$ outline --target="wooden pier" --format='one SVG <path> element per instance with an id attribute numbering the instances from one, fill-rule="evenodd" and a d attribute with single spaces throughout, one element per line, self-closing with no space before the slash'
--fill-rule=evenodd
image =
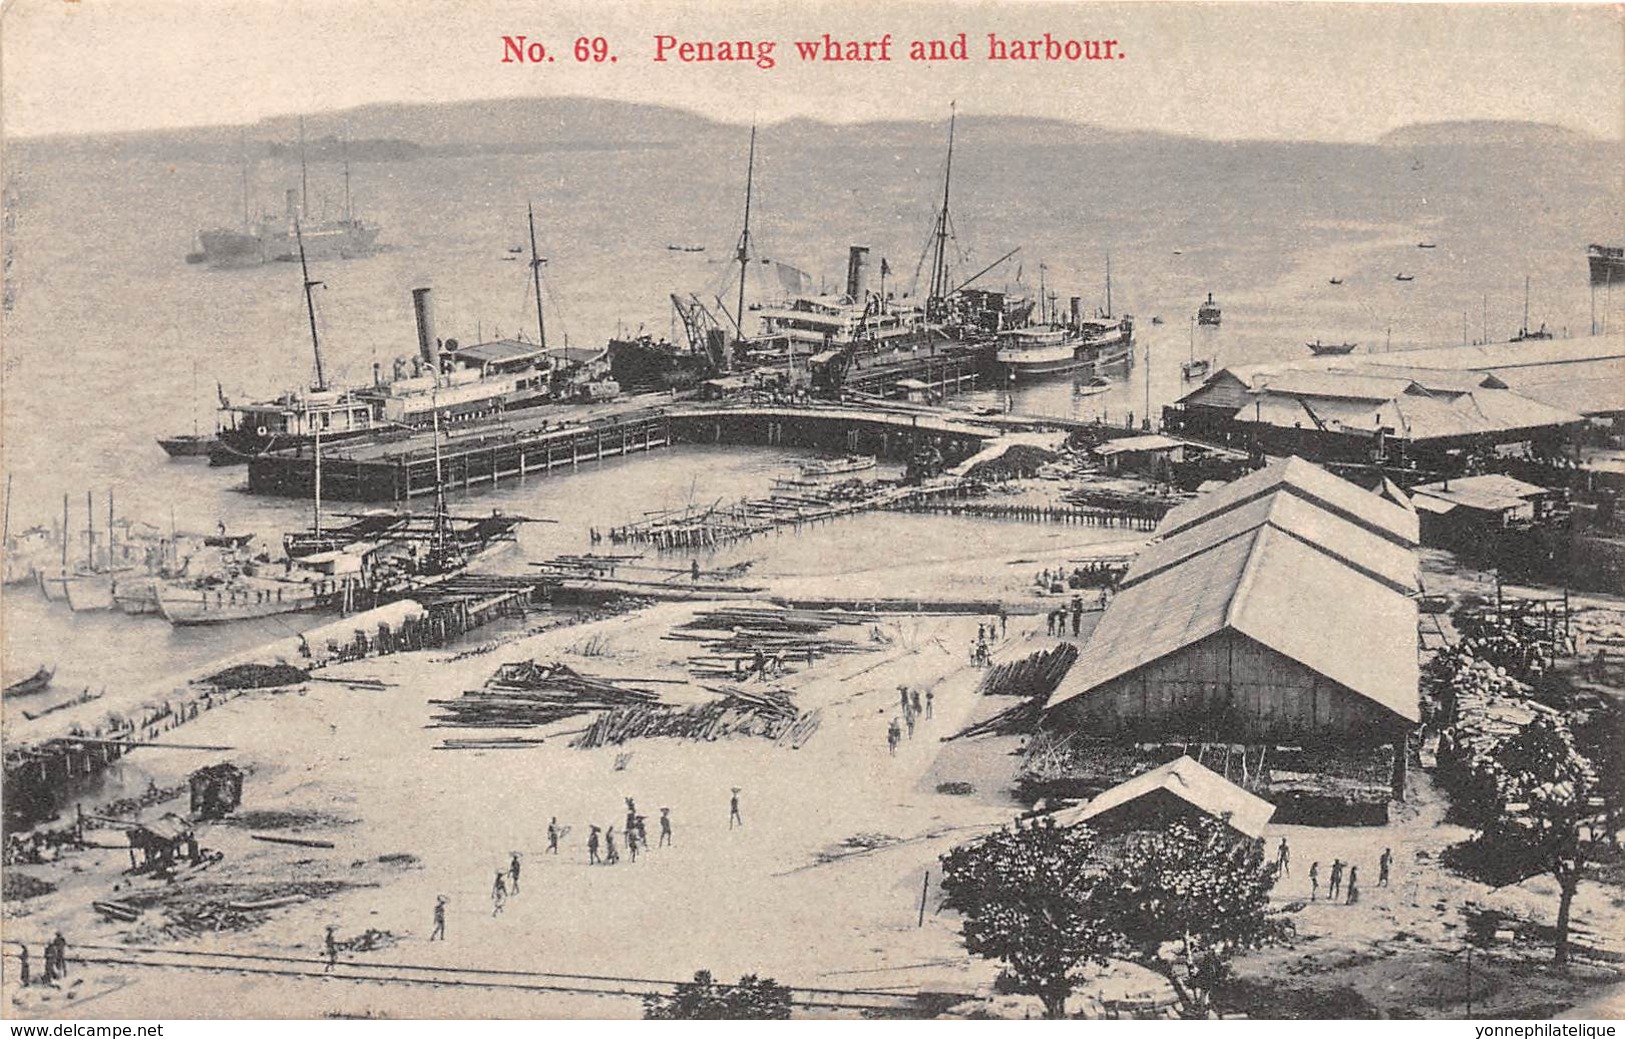
<path id="1" fill-rule="evenodd" d="M 439 468 L 447 490 L 461 490 L 577 467 L 582 464 L 665 447 L 673 443 L 673 417 L 664 411 L 641 410 L 582 425 L 549 428 L 547 421 L 489 426 L 450 438 L 441 447 Z M 415 437 L 407 441 L 325 445 L 322 454 L 322 491 L 326 499 L 377 502 L 403 502 L 435 492 L 436 452 L 431 438 Z M 249 465 L 250 493 L 310 498 L 314 493 L 315 461 L 309 453 L 281 452 L 254 458 Z"/>
<path id="2" fill-rule="evenodd" d="M 559 426 L 542 416 L 520 417 L 446 438 L 439 451 L 443 485 L 452 492 L 532 477 L 684 442 L 767 445 L 906 458 L 926 443 L 936 448 L 950 465 L 974 454 L 1000 430 L 962 417 L 919 409 L 830 404 L 681 406 L 603 413 L 584 424 Z M 436 457 L 432 436 L 323 445 L 322 492 L 328 500 L 402 503 L 435 492 Z M 315 460 L 308 451 L 271 452 L 249 462 L 247 487 L 251 493 L 309 498 L 314 494 Z"/>

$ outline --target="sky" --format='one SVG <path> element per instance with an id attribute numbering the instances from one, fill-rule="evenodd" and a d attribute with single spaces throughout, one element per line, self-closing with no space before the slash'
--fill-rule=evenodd
<path id="1" fill-rule="evenodd" d="M 673 104 L 722 121 L 938 119 L 948 97 L 977 114 L 1014 114 L 1227 139 L 1373 140 L 1388 130 L 1423 121 L 1528 118 L 1611 139 L 1625 139 L 1625 10 L 1611 5 L 1353 4 L 957 2 L 882 4 L 860 0 L 779 0 L 772 2 L 505 0 L 8 0 L 0 25 L 0 131 L 16 137 L 249 123 L 270 116 L 320 112 L 379 102 L 423 102 L 566 95 Z M 1121 59 L 1088 62 L 993 62 L 986 60 L 989 32 L 1006 39 L 1042 38 L 1046 31 L 1058 40 L 1114 40 Z M 684 41 L 776 41 L 775 65 L 655 62 L 655 39 L 662 34 Z M 792 41 L 818 39 L 825 31 L 842 40 L 893 38 L 890 63 L 804 63 L 796 58 Z M 908 41 L 966 34 L 970 61 L 927 64 L 905 60 Z M 501 61 L 504 35 L 542 41 L 555 60 L 537 65 Z M 602 36 L 616 62 L 576 62 L 573 43 Z"/>

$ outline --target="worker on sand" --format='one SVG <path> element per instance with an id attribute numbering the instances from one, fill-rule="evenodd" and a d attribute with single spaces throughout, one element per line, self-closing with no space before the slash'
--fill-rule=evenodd
<path id="1" fill-rule="evenodd" d="M 906 712 L 909 708 L 909 690 L 907 685 L 899 685 L 898 689 L 900 696 L 900 708 Z"/>
<path id="2" fill-rule="evenodd" d="M 661 807 L 659 842 L 660 846 L 670 846 L 672 842 L 672 829 L 669 815 L 670 811 L 669 807 Z"/>
<path id="3" fill-rule="evenodd" d="M 600 829 L 596 826 L 591 826 L 588 840 L 589 860 L 589 864 L 600 864 L 601 860 L 599 855 L 600 839 Z"/>
<path id="4" fill-rule="evenodd" d="M 1341 859 L 1334 859 L 1331 869 L 1328 891 L 1328 899 L 1335 902 L 1342 888 L 1342 883 L 1345 866 Z"/>
<path id="5" fill-rule="evenodd" d="M 519 893 L 519 884 L 521 872 L 521 867 L 520 854 L 516 851 L 511 853 L 509 872 L 511 892 L 516 895 Z"/>
<path id="6" fill-rule="evenodd" d="M 904 715 L 904 721 L 906 726 L 909 739 L 913 739 L 916 723 L 914 714 L 909 712 Z"/>
<path id="7" fill-rule="evenodd" d="M 612 825 L 604 832 L 605 848 L 605 864 L 617 864 L 620 858 L 614 836 L 614 829 Z"/>
<path id="8" fill-rule="evenodd" d="M 1320 866 L 1319 862 L 1315 860 L 1311 865 L 1309 872 L 1309 878 L 1311 886 L 1311 901 L 1317 901 L 1320 887 L 1320 877 L 1319 879 Z"/>
<path id="9" fill-rule="evenodd" d="M 1280 841 L 1277 851 L 1276 869 L 1280 876 L 1290 876 L 1290 851 L 1287 838 L 1283 836 Z"/>
<path id="10" fill-rule="evenodd" d="M 336 966 L 338 951 L 338 946 L 335 935 L 335 926 L 329 925 L 326 929 L 324 940 L 324 945 L 327 961 L 324 972 L 331 972 Z"/>
<path id="11" fill-rule="evenodd" d="M 502 870 L 497 870 L 495 876 L 491 896 L 493 904 L 493 917 L 500 914 L 503 910 L 508 895 L 505 874 Z"/>
<path id="12" fill-rule="evenodd" d="M 20 986 L 27 987 L 31 982 L 30 953 L 26 943 L 18 942 L 19 948 L 19 966 Z"/>
<path id="13" fill-rule="evenodd" d="M 1001 638 L 1005 637 L 1007 629 L 1008 614 L 1004 606 L 1001 603 L 998 613 L 998 618 Z"/>
<path id="14" fill-rule="evenodd" d="M 444 895 L 438 895 L 433 911 L 433 929 L 428 941 L 440 940 L 445 941 L 445 907 L 447 899 Z"/>
<path id="15" fill-rule="evenodd" d="M 1385 847 L 1379 859 L 1379 872 L 1378 887 L 1388 887 L 1390 882 L 1390 872 L 1393 856 L 1390 848 Z"/>
<path id="16" fill-rule="evenodd" d="M 892 718 L 888 727 L 887 738 L 889 754 L 894 757 L 898 746 L 901 740 L 901 731 L 898 721 L 895 717 Z"/>
<path id="17" fill-rule="evenodd" d="M 48 951 L 48 956 L 50 961 L 50 973 L 53 980 L 65 978 L 67 973 L 66 962 L 66 955 L 67 943 L 61 932 L 56 931 Z"/>
<path id="18" fill-rule="evenodd" d="M 925 695 L 925 718 L 930 719 L 934 716 L 934 692 L 928 689 Z"/>
<path id="19" fill-rule="evenodd" d="M 556 817 L 551 817 L 547 830 L 548 845 L 547 850 L 549 853 L 558 854 L 560 833 Z"/>
<path id="20" fill-rule="evenodd" d="M 730 830 L 737 824 L 742 827 L 743 823 L 739 807 L 739 798 L 740 788 L 731 788 L 729 823 Z"/>
<path id="21" fill-rule="evenodd" d="M 922 706 L 920 692 L 914 689 L 911 693 L 911 709 L 913 714 L 917 716 L 922 715 Z"/>
<path id="22" fill-rule="evenodd" d="M 1356 904 L 1359 899 L 1359 893 L 1357 867 L 1351 865 L 1349 869 L 1346 905 L 1351 905 Z"/>
<path id="23" fill-rule="evenodd" d="M 648 847 L 647 841 L 646 824 L 646 817 L 640 814 L 635 817 L 637 842 L 646 851 Z"/>

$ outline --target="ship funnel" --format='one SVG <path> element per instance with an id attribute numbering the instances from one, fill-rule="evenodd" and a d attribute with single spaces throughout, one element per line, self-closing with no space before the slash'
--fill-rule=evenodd
<path id="1" fill-rule="evenodd" d="M 292 225 L 299 216 L 297 200 L 297 192 L 292 189 L 286 190 L 285 201 L 285 209 L 287 222 Z"/>
<path id="2" fill-rule="evenodd" d="M 1082 319 L 1081 297 L 1074 296 L 1069 298 L 1070 312 L 1070 320 L 1073 327 L 1081 327 Z"/>
<path id="3" fill-rule="evenodd" d="M 438 370 L 438 349 L 435 333 L 430 287 L 414 288 L 412 293 L 420 356 L 425 365 L 432 370 Z"/>
<path id="4" fill-rule="evenodd" d="M 846 295 L 852 302 L 861 303 L 866 300 L 868 289 L 869 247 L 854 245 L 849 248 L 849 259 L 847 277 Z"/>

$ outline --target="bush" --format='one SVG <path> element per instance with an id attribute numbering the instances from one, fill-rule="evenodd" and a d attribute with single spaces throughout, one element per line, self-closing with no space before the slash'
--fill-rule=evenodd
<path id="1" fill-rule="evenodd" d="M 671 996 L 651 995 L 644 998 L 644 1018 L 655 1020 L 756 1020 L 789 1019 L 791 1010 L 791 991 L 770 978 L 760 978 L 754 974 L 744 976 L 735 985 L 717 984 L 708 970 L 696 971 L 693 982 L 679 983 Z"/>

